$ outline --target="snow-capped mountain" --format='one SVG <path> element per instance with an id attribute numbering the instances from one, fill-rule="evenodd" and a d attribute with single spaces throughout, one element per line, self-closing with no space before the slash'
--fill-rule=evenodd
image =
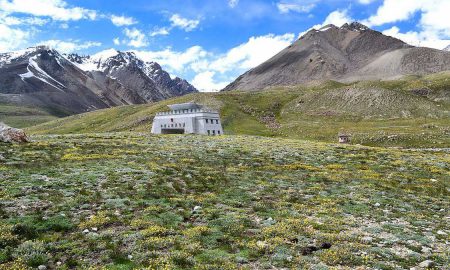
<path id="1" fill-rule="evenodd" d="M 101 73 L 110 78 L 118 81 L 130 88 L 137 88 L 142 96 L 149 100 L 154 101 L 167 98 L 174 96 L 178 96 L 198 91 L 185 80 L 178 78 L 172 79 L 168 73 L 156 62 L 145 62 L 137 57 L 133 52 L 122 52 L 110 49 L 91 56 L 79 56 L 75 54 L 68 55 L 68 59 L 70 60 L 81 69 L 92 74 Z M 148 92 L 149 87 L 157 90 L 157 94 Z M 145 87 L 140 87 L 143 83 Z"/>
<path id="2" fill-rule="evenodd" d="M 53 115 L 67 115 L 120 105 L 133 104 L 139 104 L 157 101 L 198 91 L 186 81 L 178 78 L 173 79 L 155 62 L 145 62 L 137 58 L 133 53 L 110 50 L 91 56 L 80 56 L 75 54 L 63 55 L 53 49 L 43 46 L 39 46 L 20 51 L 0 54 L 0 102 L 42 107 L 48 109 Z"/>
<path id="3" fill-rule="evenodd" d="M 447 46 L 447 47 L 442 50 L 446 51 L 450 51 L 450 45 Z"/>

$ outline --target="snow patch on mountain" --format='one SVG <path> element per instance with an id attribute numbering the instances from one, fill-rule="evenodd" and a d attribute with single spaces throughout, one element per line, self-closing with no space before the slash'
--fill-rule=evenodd
<path id="1" fill-rule="evenodd" d="M 36 61 L 36 60 L 39 55 L 35 55 L 37 56 L 34 56 L 29 59 L 29 63 L 27 67 L 27 72 L 23 74 L 19 74 L 18 77 L 19 75 L 24 82 L 26 80 L 25 79 L 34 77 L 46 83 L 59 90 L 63 91 L 60 87 L 66 88 L 66 86 L 55 79 L 47 73 L 42 69 L 39 66 Z M 38 74 L 36 74 L 30 69 L 34 69 L 34 71 Z M 54 83 L 52 83 L 47 80 L 50 80 Z"/>
<path id="2" fill-rule="evenodd" d="M 21 59 L 28 56 L 33 53 L 37 51 L 40 47 L 30 47 L 28 48 L 23 50 L 13 51 L 15 52 L 1 53 L 0 56 L 0 67 L 5 66 L 3 65 L 11 64 L 14 60 L 19 59 Z"/>
<path id="3" fill-rule="evenodd" d="M 109 49 L 90 56 L 80 56 L 75 54 L 67 55 L 67 59 L 84 71 L 92 72 L 93 71 L 100 71 L 106 73 L 108 77 L 116 79 L 116 78 L 110 74 L 116 72 L 121 69 L 129 66 L 134 65 L 143 71 L 148 77 L 154 81 L 157 77 L 161 76 L 164 72 L 159 64 L 155 62 L 144 62 L 142 59 L 138 58 L 134 52 L 123 52 L 113 49 Z"/>

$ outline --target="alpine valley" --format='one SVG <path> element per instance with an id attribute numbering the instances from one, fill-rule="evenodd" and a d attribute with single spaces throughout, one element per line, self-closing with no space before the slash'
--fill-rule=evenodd
<path id="1" fill-rule="evenodd" d="M 0 160 L 0 270 L 284 270 L 288 269 L 329 270 L 401 270 L 450 269 L 450 52 L 411 45 L 355 22 L 340 26 L 330 25 L 309 31 L 273 57 L 244 73 L 220 92 L 199 92 L 185 80 L 171 77 L 158 63 L 144 61 L 131 52 L 108 50 L 89 56 L 62 53 L 47 47 L 36 47 L 0 55 L 0 123 Z M 121 35 L 109 44 L 126 47 L 134 36 L 134 43 L 146 43 L 140 30 L 158 21 L 144 20 L 154 16 L 169 17 L 170 5 L 195 17 L 188 19 L 174 13 L 165 28 L 154 28 L 156 35 L 174 45 L 174 52 L 191 42 L 207 47 L 205 40 L 220 43 L 248 27 L 237 14 L 245 14 L 245 23 L 256 25 L 251 34 L 269 33 L 270 18 L 262 17 L 262 24 L 246 4 L 270 2 L 269 8 L 282 10 L 271 12 L 270 17 L 281 17 L 282 28 L 301 28 L 288 19 L 294 14 L 306 20 L 307 15 L 297 5 L 316 1 L 170 1 L 95 1 L 74 2 L 114 8 L 125 16 L 128 6 L 133 6 L 133 17 L 115 17 L 115 24 L 124 26 L 107 32 L 106 36 Z M 100 14 L 96 20 L 73 21 L 89 10 L 63 5 L 66 0 L 45 1 L 38 3 L 60 3 L 59 9 L 73 15 L 67 27 L 88 25 L 97 39 L 98 28 L 110 15 Z M 0 21 L 2 6 L 36 14 L 52 12 L 17 5 L 21 0 L 0 0 Z M 445 9 L 435 7 L 439 1 L 392 1 L 383 2 L 430 6 L 446 16 Z M 213 17 L 231 22 L 235 32 L 221 31 Z M 310 14 L 317 18 L 333 3 L 349 1 L 317 1 L 323 11 Z M 411 14 L 417 22 L 430 14 L 418 11 Z M 383 1 L 360 1 L 368 9 Z M 207 132 L 190 134 L 195 123 Z M 152 125 L 167 128 L 166 132 L 151 132 Z M 291 35 L 277 50 L 292 42 L 295 36 Z M 193 2 L 209 13 L 196 12 Z M 197 73 L 193 82 L 200 89 Z M 219 126 L 221 133 L 208 132 Z M 338 10 L 330 14 L 348 15 Z M 268 48 L 265 41 L 259 52 Z M 401 11 L 388 9 L 390 15 Z"/>

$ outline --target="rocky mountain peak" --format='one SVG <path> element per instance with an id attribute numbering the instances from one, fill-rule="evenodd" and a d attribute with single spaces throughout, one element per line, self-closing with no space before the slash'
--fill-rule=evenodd
<path id="1" fill-rule="evenodd" d="M 23 60 L 42 53 L 56 55 L 59 57 L 60 55 L 59 53 L 47 46 L 37 46 L 33 47 L 30 47 L 26 49 L 10 52 L 4 53 L 0 53 L 0 67 L 7 64 L 11 64 L 13 62 L 21 61 Z"/>
<path id="2" fill-rule="evenodd" d="M 151 68 L 154 70 L 162 70 L 162 68 L 157 62 L 153 62 L 153 61 L 151 62 L 147 62 L 146 64 Z"/>
<path id="3" fill-rule="evenodd" d="M 370 28 L 360 23 L 355 21 L 356 22 L 351 22 L 350 24 L 346 23 L 340 27 L 343 29 L 351 31 L 362 31 L 371 30 Z"/>
<path id="4" fill-rule="evenodd" d="M 75 53 L 70 53 L 72 54 L 64 54 L 64 55 L 67 59 L 73 63 L 80 64 L 84 63 L 86 60 L 90 59 L 90 56 L 79 55 Z"/>
<path id="5" fill-rule="evenodd" d="M 447 47 L 442 50 L 446 51 L 450 51 L 450 45 L 447 46 Z"/>
<path id="6" fill-rule="evenodd" d="M 337 29 L 338 27 L 333 24 L 330 24 L 326 25 L 322 27 L 319 29 L 317 30 L 322 32 L 325 31 L 326 31 L 330 29 Z"/>
<path id="7" fill-rule="evenodd" d="M 447 52 L 424 48 L 413 47 L 398 39 L 374 30 L 358 22 L 351 22 L 338 27 L 332 24 L 324 26 L 319 29 L 313 29 L 309 31 L 295 42 L 265 62 L 241 75 L 223 90 L 258 90 L 273 86 L 302 84 L 315 81 L 332 80 L 347 82 L 361 80 L 372 80 L 398 77 L 409 74 L 428 74 L 450 69 L 450 56 Z"/>
<path id="8" fill-rule="evenodd" d="M 359 32 L 363 33 L 369 31 L 367 30 L 371 30 L 370 28 L 358 22 L 354 22 L 350 23 L 346 23 L 340 27 L 337 26 L 333 24 L 329 24 L 322 27 L 318 29 L 313 29 L 309 30 L 306 34 L 299 38 L 302 39 L 311 39 L 313 40 L 318 38 L 323 37 L 322 33 L 326 35 L 332 33 L 332 35 L 336 35 L 337 34 L 342 35 L 346 35 L 351 32 Z M 374 32 L 376 31 L 372 31 L 370 32 Z"/>
<path id="9" fill-rule="evenodd" d="M 117 51 L 117 55 L 110 57 L 122 63 L 127 63 L 125 64 L 131 63 L 133 63 L 144 62 L 138 58 L 135 54 L 134 52 L 127 52 Z"/>

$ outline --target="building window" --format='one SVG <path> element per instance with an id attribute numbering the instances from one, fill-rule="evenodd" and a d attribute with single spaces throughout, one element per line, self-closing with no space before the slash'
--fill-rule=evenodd
<path id="1" fill-rule="evenodd" d="M 221 133 L 219 129 L 218 131 L 218 135 L 222 134 Z"/>
<path id="2" fill-rule="evenodd" d="M 171 118 L 171 122 L 175 121 L 173 120 L 175 119 Z"/>
<path id="3" fill-rule="evenodd" d="M 215 130 L 214 131 L 213 129 L 212 134 L 215 135 Z"/>
<path id="4" fill-rule="evenodd" d="M 206 124 L 208 124 L 208 119 L 206 119 Z"/>
<path id="5" fill-rule="evenodd" d="M 210 135 L 210 130 L 207 130 L 208 135 Z"/>
<path id="6" fill-rule="evenodd" d="M 219 120 L 217 118 L 216 120 L 216 124 L 219 124 Z"/>
<path id="7" fill-rule="evenodd" d="M 183 123 L 183 127 L 185 127 L 185 123 Z"/>

